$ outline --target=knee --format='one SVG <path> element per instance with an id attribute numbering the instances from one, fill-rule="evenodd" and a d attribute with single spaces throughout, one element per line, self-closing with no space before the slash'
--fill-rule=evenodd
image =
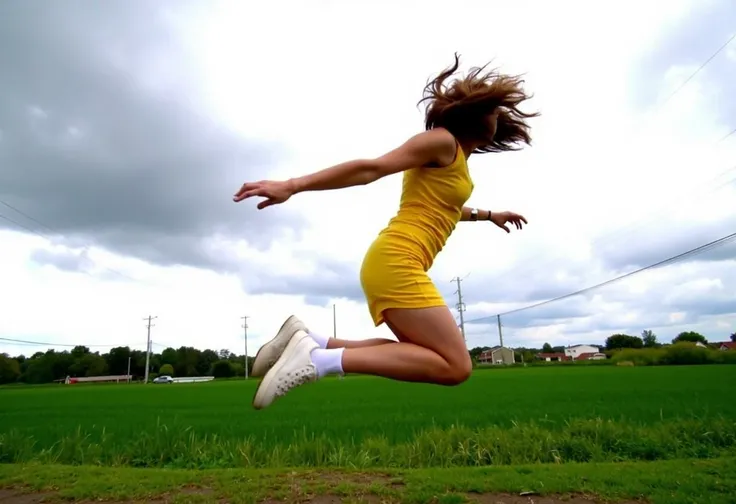
<path id="1" fill-rule="evenodd" d="M 445 384 L 449 386 L 456 386 L 461 384 L 468 380 L 472 373 L 472 362 L 470 357 L 468 354 L 467 358 L 461 359 L 456 362 L 451 363 L 446 378 Z"/>

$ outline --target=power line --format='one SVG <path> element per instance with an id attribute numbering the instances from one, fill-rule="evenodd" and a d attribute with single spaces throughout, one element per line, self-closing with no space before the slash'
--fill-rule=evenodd
<path id="1" fill-rule="evenodd" d="M 655 110 L 654 115 L 658 114 L 664 106 L 667 103 L 677 94 L 721 52 L 736 38 L 736 34 L 734 34 L 714 52 L 673 91 Z M 607 235 L 607 239 L 611 239 L 622 232 L 632 230 L 631 226 L 624 226 L 615 230 Z M 732 135 L 736 133 L 736 128 L 713 144 L 713 148 Z M 725 174 L 724 171 L 708 181 L 710 182 Z M 544 262 L 548 264 L 550 260 L 550 256 L 546 254 Z M 592 243 L 604 242 L 603 238 L 595 241 Z M 730 171 L 736 169 L 736 165 L 726 171 Z M 498 275 L 496 279 L 505 277 L 503 275 Z M 518 275 L 519 271 L 515 270 L 514 274 Z M 535 266 L 539 266 L 539 262 L 535 262 Z M 638 221 L 642 224 L 646 221 Z M 662 211 L 661 207 L 658 212 Z"/>
<path id="2" fill-rule="evenodd" d="M 716 145 L 719 144 L 724 141 L 728 138 L 736 133 L 736 128 L 735 128 L 719 139 L 716 143 Z"/>
<path id="3" fill-rule="evenodd" d="M 0 218 L 1 218 L 31 233 L 48 240 L 52 238 L 45 234 L 35 230 L 4 215 L 0 214 Z M 0 204 L 1 204 L 13 210 L 32 221 L 37 223 L 47 229 L 51 232 L 60 234 L 63 234 L 44 224 L 40 221 L 21 211 L 4 201 L 0 200 Z M 99 265 L 102 268 L 134 282 L 140 282 L 140 280 L 131 277 L 117 270 L 103 265 Z M 89 272 L 84 270 L 80 270 L 87 275 L 94 276 Z M 87 244 L 82 248 L 89 249 L 92 245 Z M 84 257 L 95 265 L 97 264 L 88 257 Z"/>
<path id="4" fill-rule="evenodd" d="M 52 232 L 56 232 L 53 229 L 38 220 L 6 202 L 1 200 L 0 199 L 0 204 L 1 204 L 32 221 L 47 229 Z"/>
<path id="5" fill-rule="evenodd" d="M 1 214 L 0 213 L 0 218 L 1 218 L 11 223 L 32 233 L 44 238 L 48 238 L 47 237 L 24 225 L 8 217 Z"/>
<path id="6" fill-rule="evenodd" d="M 554 298 L 498 314 L 500 316 L 509 315 L 555 302 L 582 294 L 616 282 L 640 273 L 647 270 L 667 264 L 676 262 L 686 257 L 699 254 L 722 245 L 736 238 L 736 233 L 731 234 L 682 253 L 668 258 L 653 264 L 649 265 L 589 287 L 567 294 Z M 480 318 L 471 320 L 469 323 L 484 321 L 493 317 L 482 317 Z"/>
<path id="7" fill-rule="evenodd" d="M 662 103 L 659 108 L 661 108 L 674 96 L 681 90 L 699 73 L 724 49 L 736 38 L 736 33 L 735 33 L 707 59 L 692 73 L 665 99 Z"/>
<path id="8" fill-rule="evenodd" d="M 589 242 L 590 246 L 602 245 L 612 241 L 616 238 L 622 238 L 636 230 L 640 229 L 647 224 L 651 223 L 651 219 L 661 214 L 669 208 L 673 201 L 691 201 L 706 194 L 715 192 L 736 182 L 736 175 L 716 185 L 712 184 L 732 172 L 736 172 L 736 165 L 726 169 L 709 179 L 707 183 L 697 187 L 689 189 L 678 194 L 654 209 L 647 219 L 640 219 L 618 228 L 607 234 L 594 239 Z M 548 254 L 538 260 L 526 262 L 535 266 L 512 270 L 515 278 L 522 274 L 527 274 L 548 267 L 554 259 L 559 259 L 561 254 Z M 493 276 L 489 281 L 493 283 L 498 283 L 510 275 L 506 272 Z"/>
<path id="9" fill-rule="evenodd" d="M 74 344 L 54 343 L 46 342 L 33 341 L 17 339 L 10 338 L 0 337 L 0 340 L 9 342 L 32 345 L 45 346 L 73 347 L 81 346 L 88 347 L 115 347 L 115 345 L 94 344 L 90 345 Z"/>

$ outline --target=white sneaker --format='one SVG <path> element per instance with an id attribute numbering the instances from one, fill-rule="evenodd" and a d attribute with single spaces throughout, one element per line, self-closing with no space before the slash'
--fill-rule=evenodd
<path id="1" fill-rule="evenodd" d="M 307 328 L 303 322 L 295 316 L 291 314 L 282 325 L 275 337 L 260 348 L 255 357 L 250 376 L 256 377 L 260 377 L 264 376 L 280 357 L 291 338 L 296 332 L 300 330 L 308 332 Z"/>
<path id="2" fill-rule="evenodd" d="M 319 348 L 319 344 L 304 331 L 298 331 L 289 341 L 281 356 L 261 381 L 254 397 L 253 403 L 254 409 L 261 409 L 270 405 L 275 399 L 284 395 L 290 390 L 303 384 L 316 381 L 318 377 L 316 368 L 311 360 L 311 352 L 315 349 Z"/>

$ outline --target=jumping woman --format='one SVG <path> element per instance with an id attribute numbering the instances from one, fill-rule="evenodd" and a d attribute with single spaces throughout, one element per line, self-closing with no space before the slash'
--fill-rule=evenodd
<path id="1" fill-rule="evenodd" d="M 257 205 L 258 209 L 282 203 L 299 192 L 331 190 L 372 183 L 383 177 L 403 172 L 403 186 L 398 213 L 379 234 L 365 255 L 360 274 L 361 283 L 375 326 L 386 323 L 398 340 L 372 339 L 355 341 L 332 338 L 312 332 L 295 316 L 289 317 L 272 340 L 264 345 L 256 355 L 251 376 L 263 376 L 253 401 L 255 409 L 264 408 L 293 388 L 331 374 L 353 373 L 374 375 L 401 381 L 430 383 L 449 386 L 461 384 L 469 378 L 472 368 L 470 356 L 452 313 L 427 273 L 459 221 L 489 221 L 509 233 L 509 223 L 520 229 L 527 220 L 514 212 L 480 210 L 464 206 L 474 189 L 466 160 L 473 154 L 518 150 L 530 141 L 526 120 L 539 114 L 521 112 L 517 106 L 529 98 L 522 89 L 523 80 L 519 77 L 500 74 L 494 71 L 483 73 L 485 67 L 473 68 L 465 78 L 455 78 L 448 86 L 445 82 L 459 69 L 459 59 L 455 54 L 455 63 L 426 85 L 421 103 L 426 102 L 425 131 L 412 137 L 399 147 L 377 158 L 351 160 L 309 175 L 282 181 L 245 182 L 233 199 L 237 202 L 253 197 L 266 198 Z"/>

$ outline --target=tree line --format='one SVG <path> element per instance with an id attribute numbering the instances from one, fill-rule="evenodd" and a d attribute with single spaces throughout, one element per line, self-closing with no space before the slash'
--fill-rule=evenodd
<path id="1" fill-rule="evenodd" d="M 67 377 L 84 377 L 127 374 L 130 359 L 130 372 L 134 380 L 142 380 L 145 374 L 146 352 L 141 350 L 134 350 L 127 347 L 114 347 L 107 353 L 92 352 L 87 346 L 77 346 L 69 351 L 56 351 L 52 349 L 36 352 L 29 357 L 22 355 L 12 357 L 4 353 L 0 354 L 0 384 L 16 383 L 37 384 L 63 380 Z M 210 349 L 200 350 L 193 347 L 182 346 L 177 349 L 169 347 L 158 353 L 152 353 L 149 362 L 149 379 L 161 374 L 179 377 L 202 376 L 206 375 L 221 378 L 244 376 L 244 354 L 238 355 L 225 349 L 216 351 Z M 644 330 L 641 337 L 615 333 L 606 339 L 602 349 L 610 357 L 623 350 L 658 349 L 668 346 L 659 342 L 656 335 L 651 330 Z M 565 346 L 555 346 L 545 343 L 542 348 L 532 348 L 520 347 L 514 348 L 516 362 L 534 362 L 538 353 L 564 352 Z M 707 338 L 697 332 L 687 331 L 679 334 L 672 340 L 672 344 L 687 342 L 708 344 Z M 491 347 L 476 347 L 468 350 L 473 360 L 477 360 L 481 353 Z M 248 357 L 248 370 L 252 367 L 254 357 Z M 736 342 L 736 332 L 730 336 L 731 342 Z"/>
<path id="2" fill-rule="evenodd" d="M 618 351 L 626 349 L 658 349 L 669 345 L 669 343 L 661 343 L 655 333 L 650 330 L 643 330 L 640 336 L 636 336 L 618 333 L 608 337 L 603 345 L 594 344 L 590 346 L 598 346 L 609 358 Z M 541 353 L 564 353 L 566 346 L 553 346 L 547 342 L 541 348 L 519 347 L 514 348 L 516 362 L 532 362 L 536 360 L 536 356 Z M 705 345 L 710 345 L 706 337 L 699 333 L 692 331 L 686 331 L 680 333 L 671 340 L 672 346 L 681 343 L 701 343 Z M 469 350 L 471 357 L 475 362 L 482 352 L 491 348 L 487 346 L 475 347 Z M 730 342 L 736 342 L 736 331 L 730 335 Z"/>
<path id="3" fill-rule="evenodd" d="M 88 347 L 79 345 L 68 351 L 58 351 L 51 349 L 44 352 L 38 351 L 28 357 L 21 355 L 12 357 L 5 353 L 0 354 L 0 384 L 17 383 L 37 384 L 63 380 L 67 377 L 84 377 L 114 375 L 126 375 L 130 364 L 130 373 L 135 381 L 142 379 L 145 375 L 146 352 L 125 347 L 114 347 L 107 353 L 92 352 Z M 160 353 L 151 353 L 149 361 L 149 378 L 162 374 L 181 377 L 209 375 L 219 378 L 244 376 L 244 355 L 237 355 L 225 349 L 217 351 L 208 349 L 200 350 L 193 347 L 182 346 L 177 349 L 168 347 Z M 249 357 L 248 368 L 252 367 L 253 357 Z"/>

